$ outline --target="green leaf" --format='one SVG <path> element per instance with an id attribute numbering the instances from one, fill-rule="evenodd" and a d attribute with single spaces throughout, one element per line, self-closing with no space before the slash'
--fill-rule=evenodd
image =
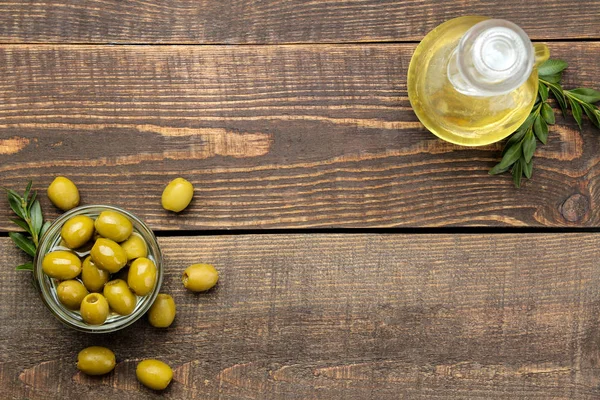
<path id="1" fill-rule="evenodd" d="M 30 228 L 26 221 L 22 220 L 24 219 L 16 218 L 18 219 L 11 219 L 11 221 L 23 229 L 28 233 L 31 234 Z"/>
<path id="2" fill-rule="evenodd" d="M 522 151 L 525 162 L 529 163 L 533 157 L 536 147 L 536 140 L 532 130 L 528 130 L 523 140 L 522 145 Z M 536 119 L 536 123 L 540 119 L 539 115 Z"/>
<path id="3" fill-rule="evenodd" d="M 19 201 L 21 200 L 21 196 L 15 191 L 10 189 L 6 189 L 4 190 L 8 193 L 7 194 L 11 195 L 16 198 L 20 200 Z"/>
<path id="4" fill-rule="evenodd" d="M 529 179 L 531 178 L 533 169 L 533 160 L 532 160 L 528 163 L 524 164 L 523 168 L 523 172 L 525 176 Z"/>
<path id="5" fill-rule="evenodd" d="M 500 168 L 502 164 L 498 163 L 491 169 L 490 169 L 488 173 L 491 175 L 495 175 L 506 172 L 507 171 L 509 167 L 504 168 Z"/>
<path id="6" fill-rule="evenodd" d="M 523 168 L 522 159 L 519 159 L 515 164 L 512 170 L 513 182 L 515 186 L 515 187 L 520 188 L 521 184 L 521 180 L 523 175 Z"/>
<path id="7" fill-rule="evenodd" d="M 578 125 L 580 130 L 582 129 L 582 109 L 580 105 L 575 101 L 570 98 L 568 100 L 571 106 L 572 112 L 572 114 Z"/>
<path id="8" fill-rule="evenodd" d="M 503 156 L 514 144 L 522 140 L 525 135 L 527 131 L 532 125 L 535 119 L 535 109 L 530 114 L 517 130 L 514 132 L 506 143 L 502 153 Z"/>
<path id="9" fill-rule="evenodd" d="M 40 231 L 43 223 L 43 217 L 41 207 L 39 201 L 40 200 L 36 200 L 31 208 L 30 214 L 31 220 L 32 230 L 35 234 L 34 236 L 39 234 Z"/>
<path id="10" fill-rule="evenodd" d="M 42 227 L 39 234 L 38 239 L 41 239 L 46 232 L 49 227 L 51 224 L 51 222 L 50 221 L 46 221 L 42 226 Z"/>
<path id="11" fill-rule="evenodd" d="M 540 80 L 541 79 L 546 82 L 554 84 L 559 84 L 562 79 L 562 73 L 559 73 L 557 74 L 545 76 L 540 76 Z"/>
<path id="12" fill-rule="evenodd" d="M 596 108 L 592 105 L 586 103 L 584 104 L 583 105 L 583 109 L 590 120 L 596 127 L 600 128 L 600 116 L 599 114 L 595 112 Z"/>
<path id="13" fill-rule="evenodd" d="M 538 139 L 544 144 L 548 143 L 547 142 L 548 132 L 548 126 L 545 121 L 542 117 L 538 116 L 535 121 L 534 125 L 533 130 Z"/>
<path id="14" fill-rule="evenodd" d="M 499 169 L 504 169 L 509 167 L 517 161 L 521 157 L 522 153 L 522 142 L 518 142 L 514 144 L 507 150 L 499 164 Z"/>
<path id="15" fill-rule="evenodd" d="M 538 66 L 538 74 L 544 76 L 556 74 L 561 72 L 569 66 L 565 61 L 558 59 L 549 59 L 544 62 Z"/>
<path id="16" fill-rule="evenodd" d="M 17 266 L 16 269 L 18 271 L 33 271 L 33 263 L 31 262 L 27 262 L 27 263 Z"/>
<path id="17" fill-rule="evenodd" d="M 573 89 L 567 92 L 582 101 L 588 103 L 595 103 L 600 101 L 600 92 L 593 89 L 582 88 Z"/>
<path id="18" fill-rule="evenodd" d="M 9 232 L 9 236 L 18 247 L 25 252 L 31 256 L 35 258 L 36 249 L 34 244 L 31 240 L 20 233 L 14 232 Z"/>
<path id="19" fill-rule="evenodd" d="M 29 181 L 26 187 L 25 191 L 23 195 L 23 199 L 24 199 L 26 203 L 30 192 L 30 190 L 32 186 L 32 181 Z"/>
<path id="20" fill-rule="evenodd" d="M 544 103 L 541 110 L 541 114 L 543 118 L 546 123 L 551 125 L 555 124 L 555 117 L 554 112 L 550 106 L 546 103 Z"/>
<path id="21" fill-rule="evenodd" d="M 35 191 L 34 191 L 30 199 L 29 199 L 27 212 L 29 213 L 35 201 L 37 196 L 37 192 Z"/>
<path id="22" fill-rule="evenodd" d="M 503 156 L 508 150 L 508 149 L 512 147 L 515 143 L 520 142 L 523 138 L 527 130 L 528 129 L 525 129 L 521 130 L 520 127 L 516 132 L 511 135 L 511 136 L 505 144 L 502 154 Z"/>
<path id="23" fill-rule="evenodd" d="M 522 131 L 524 136 L 527 129 L 529 129 L 533 124 L 536 117 L 536 113 L 534 112 L 537 110 L 533 110 L 530 114 L 518 129 L 518 131 Z"/>
<path id="24" fill-rule="evenodd" d="M 541 99 L 544 103 L 548 98 L 548 94 L 549 94 L 548 90 L 549 90 L 547 86 L 545 84 L 541 83 L 539 83 L 538 90 Z"/>
<path id="25" fill-rule="evenodd" d="M 562 92 L 562 88 L 558 85 L 549 85 L 550 89 L 557 101 L 560 107 L 564 117 L 568 116 L 567 115 L 567 107 L 566 100 Z"/>
<path id="26" fill-rule="evenodd" d="M 23 209 L 20 196 L 15 192 L 11 190 L 8 190 L 7 193 L 9 204 L 11 208 L 16 215 L 25 220 L 27 219 L 25 210 Z"/>

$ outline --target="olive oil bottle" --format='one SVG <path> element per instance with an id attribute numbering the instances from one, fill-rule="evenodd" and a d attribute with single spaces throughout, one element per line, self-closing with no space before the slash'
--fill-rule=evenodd
<path id="1" fill-rule="evenodd" d="M 546 60 L 549 56 L 548 48 L 543 44 L 533 45 L 523 30 L 516 25 L 508 21 L 476 16 L 467 16 L 450 20 L 438 26 L 423 39 L 414 52 L 408 71 L 408 95 L 415 113 L 428 130 L 444 140 L 461 145 L 478 146 L 496 142 L 508 136 L 522 124 L 529 114 L 537 96 L 538 82 L 536 65 Z"/>

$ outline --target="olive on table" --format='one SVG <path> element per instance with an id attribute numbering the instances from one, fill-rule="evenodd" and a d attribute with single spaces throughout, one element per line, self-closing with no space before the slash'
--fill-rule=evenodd
<path id="1" fill-rule="evenodd" d="M 155 263 L 148 258 L 142 257 L 143 258 L 138 258 L 131 263 L 128 274 L 127 283 L 134 293 L 140 296 L 144 296 L 151 292 L 156 283 L 157 275 L 157 269 Z"/>
<path id="2" fill-rule="evenodd" d="M 182 281 L 185 287 L 190 290 L 196 292 L 200 292 L 209 290 L 217 283 L 219 276 L 215 267 L 209 264 L 195 264 L 186 268 L 182 276 Z"/>
<path id="3" fill-rule="evenodd" d="M 74 310 L 79 309 L 82 301 L 89 293 L 85 286 L 77 280 L 67 280 L 60 283 L 56 289 L 58 298 L 60 302 L 68 308 Z"/>
<path id="4" fill-rule="evenodd" d="M 84 298 L 80 307 L 80 313 L 83 321 L 91 325 L 102 325 L 106 320 L 109 313 L 109 304 L 103 295 L 98 293 L 91 293 Z"/>
<path id="5" fill-rule="evenodd" d="M 128 239 L 133 231 L 133 226 L 130 220 L 125 216 L 119 212 L 107 210 L 102 212 L 97 218 L 95 222 L 95 227 L 97 231 L 102 237 L 110 239 L 116 242 L 122 242 Z"/>
<path id="6" fill-rule="evenodd" d="M 47 189 L 47 195 L 51 202 L 58 208 L 64 211 L 67 211 L 75 207 L 79 204 L 80 198 L 79 192 L 76 186 L 72 181 L 65 177 L 59 176 L 54 179 Z"/>
<path id="7" fill-rule="evenodd" d="M 149 310 L 148 317 L 150 324 L 155 327 L 162 328 L 168 328 L 172 323 L 176 314 L 176 307 L 173 298 L 169 295 L 160 293 Z"/>
<path id="8" fill-rule="evenodd" d="M 58 250 L 46 254 L 42 261 L 42 269 L 45 274 L 53 278 L 61 280 L 68 280 L 77 277 L 81 271 L 81 262 L 78 256 L 68 251 Z"/>
<path id="9" fill-rule="evenodd" d="M 88 375 L 103 375 L 108 373 L 113 370 L 116 364 L 115 354 L 110 349 L 100 346 L 91 346 L 80 351 L 77 358 L 77 368 L 84 373 Z"/>
<path id="10" fill-rule="evenodd" d="M 86 288 L 91 292 L 101 292 L 104 286 L 108 281 L 110 277 L 110 273 L 103 269 L 98 268 L 95 264 L 91 259 L 91 256 L 87 256 L 84 260 L 82 264 L 81 279 Z"/>
<path id="11" fill-rule="evenodd" d="M 127 264 L 127 257 L 124 250 L 119 245 L 119 244 L 112 240 L 104 238 L 98 238 L 90 251 L 91 259 L 96 266 L 111 273 L 116 273 Z"/>
<path id="12" fill-rule="evenodd" d="M 170 211 L 179 212 L 185 209 L 190 203 L 193 197 L 194 189 L 192 184 L 188 181 L 180 177 L 170 182 L 165 188 L 162 194 L 161 201 L 163 208 Z"/>
<path id="13" fill-rule="evenodd" d="M 145 241 L 140 235 L 136 233 L 132 233 L 130 237 L 125 241 L 120 244 L 127 256 L 128 261 L 138 258 L 143 257 L 147 257 L 148 253 L 147 246 Z"/>
<path id="14" fill-rule="evenodd" d="M 83 215 L 79 215 L 71 218 L 61 227 L 61 236 L 68 248 L 75 249 L 81 247 L 91 239 L 94 232 L 94 222 L 90 217 Z"/>
<path id="15" fill-rule="evenodd" d="M 147 359 L 149 360 L 144 360 L 137 364 L 136 375 L 139 381 L 150 389 L 157 390 L 162 390 L 166 388 L 172 380 L 173 374 L 171 367 L 167 364 L 161 361 L 153 359 Z"/>
<path id="16" fill-rule="evenodd" d="M 137 299 L 125 281 L 120 279 L 116 279 L 108 282 L 104 287 L 103 294 L 112 310 L 121 315 L 130 315 L 134 310 L 136 305 Z"/>

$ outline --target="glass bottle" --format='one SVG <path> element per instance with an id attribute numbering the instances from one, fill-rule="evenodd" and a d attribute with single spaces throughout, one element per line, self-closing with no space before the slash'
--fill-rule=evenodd
<path id="1" fill-rule="evenodd" d="M 538 88 L 537 65 L 549 58 L 548 48 L 543 44 L 532 44 L 525 32 L 515 24 L 509 21 L 476 16 L 454 18 L 438 26 L 423 39 L 414 52 L 408 71 L 408 93 L 411 104 L 417 116 L 427 129 L 444 140 L 461 145 L 478 146 L 496 142 L 508 136 L 522 124 L 529 114 L 535 102 Z"/>

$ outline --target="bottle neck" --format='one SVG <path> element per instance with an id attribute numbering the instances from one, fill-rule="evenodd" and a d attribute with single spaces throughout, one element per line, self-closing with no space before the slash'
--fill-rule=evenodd
<path id="1" fill-rule="evenodd" d="M 535 57 L 532 43 L 524 31 L 513 23 L 505 20 L 492 19 L 478 23 L 466 32 L 451 56 L 447 68 L 448 78 L 456 90 L 466 95 L 486 97 L 500 95 L 513 91 L 524 83 L 531 74 L 534 64 Z"/>

